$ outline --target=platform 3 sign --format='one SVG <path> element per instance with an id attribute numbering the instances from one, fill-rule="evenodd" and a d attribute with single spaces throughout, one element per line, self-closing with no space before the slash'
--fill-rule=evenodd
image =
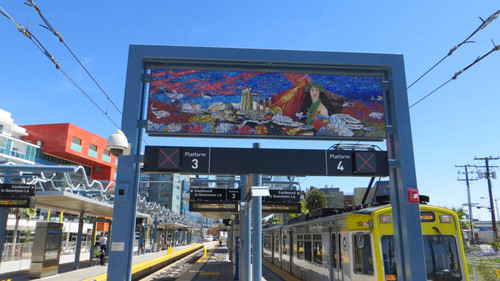
<path id="1" fill-rule="evenodd" d="M 386 151 L 356 151 L 334 150 L 310 150 L 288 149 L 220 148 L 192 147 L 180 147 L 146 146 L 143 172 L 170 172 L 192 174 L 232 174 L 236 175 L 249 174 L 293 175 L 298 176 L 377 176 L 384 177 L 389 175 L 388 168 L 388 157 Z"/>

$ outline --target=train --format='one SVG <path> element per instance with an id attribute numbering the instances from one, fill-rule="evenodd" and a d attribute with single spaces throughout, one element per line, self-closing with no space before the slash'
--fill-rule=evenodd
<path id="1" fill-rule="evenodd" d="M 284 224 L 263 226 L 263 259 L 271 263 L 299 279 L 307 281 L 340 280 L 361 281 L 382 280 L 393 281 L 400 280 L 397 275 L 395 255 L 395 246 L 392 213 L 392 208 L 389 204 L 335 214 L 318 215 L 316 218 L 291 220 Z M 424 204 L 420 204 L 421 221 L 427 273 L 427 280 L 439 281 L 446 280 L 460 281 L 469 279 L 466 263 L 460 224 L 456 213 L 446 208 Z"/>

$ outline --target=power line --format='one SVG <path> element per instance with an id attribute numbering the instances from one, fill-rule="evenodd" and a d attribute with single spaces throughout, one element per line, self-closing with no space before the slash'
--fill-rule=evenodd
<path id="1" fill-rule="evenodd" d="M 80 87 L 78 85 L 60 66 L 57 61 L 31 32 L 18 23 L 11 17 L 7 13 L 1 6 L 0 9 L 0 13 L 2 14 L 12 21 L 17 27 L 20 32 L 24 35 L 43 53 L 52 61 L 58 70 L 60 70 L 82 93 L 109 119 L 118 129 L 120 128 L 111 118 L 92 98 Z"/>
<path id="2" fill-rule="evenodd" d="M 33 8 L 40 16 L 45 23 L 46 25 L 47 26 L 39 25 L 51 31 L 55 36 L 59 38 L 59 40 L 68 50 L 71 54 L 76 60 L 98 87 L 101 91 L 111 103 L 120 114 L 122 114 L 121 110 L 120 110 L 104 90 L 83 64 L 74 53 L 71 49 L 65 42 L 63 39 L 61 34 L 57 32 L 43 15 L 41 11 L 35 4 L 32 0 L 26 0 L 30 3 L 24 3 L 27 5 Z"/>
<path id="3" fill-rule="evenodd" d="M 408 107 L 411 108 L 434 93 L 441 88 L 453 80 L 456 80 L 458 77 L 460 75 L 467 70 L 480 61 L 494 52 L 500 50 L 500 45 L 495 45 L 493 42 L 494 46 L 493 49 L 489 51 L 489 52 L 482 56 L 477 58 L 477 59 L 466 67 L 459 71 L 455 73 L 453 77 L 428 94 L 423 97 L 416 102 L 412 104 L 412 105 Z"/>
<path id="4" fill-rule="evenodd" d="M 409 89 L 416 83 L 425 76 L 442 62 L 448 57 L 452 55 L 458 48 L 464 44 L 469 43 L 473 43 L 473 41 L 469 41 L 469 39 L 482 29 L 483 29 L 500 15 L 500 10 L 493 14 L 485 20 L 484 20 L 480 17 L 482 24 L 464 40 L 462 42 L 451 49 L 450 50 L 446 56 L 445 56 L 428 70 L 423 74 L 409 86 L 406 88 Z"/>

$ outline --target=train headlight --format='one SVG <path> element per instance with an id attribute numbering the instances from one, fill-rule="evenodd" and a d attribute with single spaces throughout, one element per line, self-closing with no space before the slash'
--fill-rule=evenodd
<path id="1" fill-rule="evenodd" d="M 440 222 L 443 223 L 451 223 L 452 221 L 451 216 L 440 216 Z"/>
<path id="2" fill-rule="evenodd" d="M 380 217 L 380 222 L 383 223 L 392 223 L 392 216 L 388 215 L 383 215 L 381 216 Z"/>

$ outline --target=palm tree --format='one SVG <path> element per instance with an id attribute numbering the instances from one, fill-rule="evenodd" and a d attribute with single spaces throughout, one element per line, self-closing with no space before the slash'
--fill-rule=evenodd
<path id="1" fill-rule="evenodd" d="M 311 186 L 310 190 L 307 192 L 305 201 L 307 210 L 313 210 L 321 208 L 328 207 L 328 201 L 326 197 L 326 194 L 318 189 L 312 186 Z"/>

